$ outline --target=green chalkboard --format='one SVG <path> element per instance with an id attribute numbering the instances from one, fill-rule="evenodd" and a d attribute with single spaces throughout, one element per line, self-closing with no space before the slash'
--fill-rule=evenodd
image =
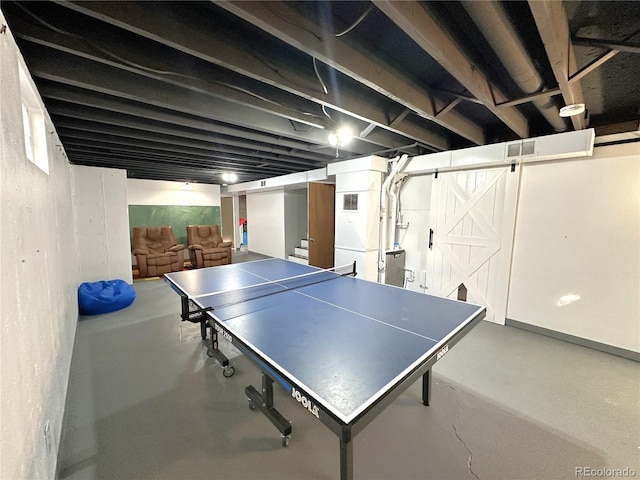
<path id="1" fill-rule="evenodd" d="M 132 235 L 133 227 L 164 226 L 172 226 L 176 237 L 177 243 L 181 243 L 187 246 L 186 225 L 221 225 L 220 206 L 175 206 L 153 205 L 129 205 L 129 215 L 130 235 Z"/>

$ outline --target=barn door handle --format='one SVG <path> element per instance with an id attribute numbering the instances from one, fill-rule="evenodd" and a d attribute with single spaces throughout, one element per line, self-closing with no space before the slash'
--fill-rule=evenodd
<path id="1" fill-rule="evenodd" d="M 433 243 L 433 237 L 434 233 L 433 229 L 430 229 L 429 231 L 429 235 L 428 248 L 431 249 L 432 249 Z"/>

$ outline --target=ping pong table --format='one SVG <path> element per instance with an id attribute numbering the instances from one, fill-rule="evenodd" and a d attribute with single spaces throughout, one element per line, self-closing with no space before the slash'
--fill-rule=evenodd
<path id="1" fill-rule="evenodd" d="M 260 409 L 280 431 L 283 445 L 287 447 L 292 430 L 291 424 L 273 405 L 273 382 L 281 384 L 303 409 L 334 432 L 340 439 L 340 479 L 353 479 L 353 438 L 387 406 L 405 390 L 422 377 L 422 400 L 424 405 L 430 405 L 431 366 L 444 355 L 486 315 L 484 307 L 355 278 L 355 263 L 347 270 L 327 271 L 286 260 L 273 258 L 262 260 L 166 274 L 164 279 L 181 297 L 181 320 L 200 323 L 201 335 L 208 347 L 207 353 L 221 363 L 225 378 L 233 375 L 234 367 L 218 347 L 219 337 L 229 342 L 256 363 L 262 371 L 262 388 L 246 387 L 245 392 L 251 409 Z"/>

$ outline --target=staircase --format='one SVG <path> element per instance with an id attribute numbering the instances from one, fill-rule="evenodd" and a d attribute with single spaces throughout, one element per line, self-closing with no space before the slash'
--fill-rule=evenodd
<path id="1" fill-rule="evenodd" d="M 288 259 L 297 263 L 308 265 L 308 240 L 303 239 L 301 242 L 301 246 L 295 248 L 294 254 L 288 255 Z"/>

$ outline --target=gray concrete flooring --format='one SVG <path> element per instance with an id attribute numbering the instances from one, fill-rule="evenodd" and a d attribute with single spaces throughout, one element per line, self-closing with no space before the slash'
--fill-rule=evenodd
<path id="1" fill-rule="evenodd" d="M 289 447 L 282 448 L 278 432 L 261 413 L 249 410 L 243 389 L 247 384 L 260 385 L 260 370 L 228 344 L 221 345 L 237 366 L 235 376 L 224 379 L 221 368 L 203 349 L 197 325 L 179 322 L 179 299 L 162 279 L 136 282 L 137 299 L 131 307 L 111 314 L 80 318 L 74 351 L 59 460 L 59 477 L 66 480 L 112 479 L 338 479 L 339 454 L 337 437 L 276 386 L 275 405 L 294 425 Z M 580 472 L 598 473 L 595 469 L 634 469 L 636 478 L 640 478 L 640 364 L 635 362 L 510 327 L 482 323 L 461 341 L 434 368 L 432 407 L 422 407 L 420 382 L 411 387 L 354 439 L 354 471 L 356 479 L 580 479 Z M 240 252 L 234 262 L 262 257 Z"/>

